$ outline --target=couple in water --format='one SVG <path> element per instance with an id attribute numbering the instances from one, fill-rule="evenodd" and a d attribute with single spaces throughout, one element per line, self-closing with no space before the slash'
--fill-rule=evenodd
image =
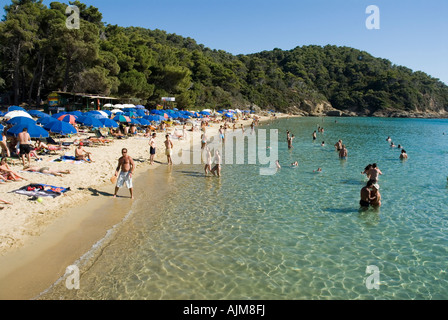
<path id="1" fill-rule="evenodd" d="M 370 206 L 374 207 L 375 208 L 379 208 L 381 205 L 381 196 L 379 192 L 380 187 L 379 187 L 378 183 L 374 183 L 373 180 L 369 180 L 366 186 L 361 189 L 361 196 L 360 205 L 362 209 L 366 209 Z"/>
<path id="2" fill-rule="evenodd" d="M 215 156 L 213 160 L 210 149 L 207 145 L 204 150 L 205 154 L 205 161 L 206 163 L 204 168 L 205 174 L 205 176 L 208 176 L 208 172 L 216 176 L 216 174 L 219 178 L 221 175 L 221 158 L 220 154 L 218 150 L 215 151 Z M 215 166 L 212 168 L 211 166 L 213 161 L 214 163 L 215 161 Z"/>
<path id="3" fill-rule="evenodd" d="M 366 185 L 366 186 L 361 189 L 361 197 L 360 204 L 361 208 L 367 208 L 370 206 L 377 208 L 381 206 L 381 196 L 379 192 L 378 177 L 383 174 L 379 168 L 378 168 L 376 163 L 367 165 L 362 174 L 366 174 L 369 180 Z"/>

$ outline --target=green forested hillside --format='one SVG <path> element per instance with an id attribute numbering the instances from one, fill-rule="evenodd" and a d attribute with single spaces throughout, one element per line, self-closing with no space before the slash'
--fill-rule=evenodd
<path id="1" fill-rule="evenodd" d="M 415 72 L 405 67 L 392 65 L 390 61 L 374 57 L 367 53 L 352 48 L 331 46 L 306 46 L 287 51 L 276 49 L 255 54 L 235 56 L 221 50 L 212 50 L 188 38 L 158 30 L 151 30 L 140 28 L 125 28 L 104 23 L 100 10 L 77 1 L 69 2 L 81 8 L 81 28 L 69 30 L 66 26 L 65 4 L 53 1 L 48 8 L 39 0 L 13 0 L 5 9 L 5 15 L 0 25 L 0 92 L 10 94 L 15 104 L 23 103 L 35 104 L 42 100 L 52 91 L 57 90 L 100 94 L 132 99 L 136 102 L 152 106 L 159 103 L 161 96 L 175 96 L 179 108 L 197 108 L 244 107 L 256 105 L 264 109 L 287 110 L 291 107 L 300 107 L 304 101 L 311 103 L 329 102 L 335 109 L 370 113 L 378 110 L 435 111 L 448 111 L 448 86 L 422 72 Z"/>

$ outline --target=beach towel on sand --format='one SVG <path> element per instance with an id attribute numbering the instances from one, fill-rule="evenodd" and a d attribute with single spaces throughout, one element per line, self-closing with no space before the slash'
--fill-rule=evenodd
<path id="1" fill-rule="evenodd" d="M 42 197 L 50 197 L 55 198 L 68 191 L 70 191 L 70 188 L 66 188 L 53 186 L 44 184 L 30 184 L 12 192 L 20 194 L 29 196 Z"/>
<path id="2" fill-rule="evenodd" d="M 62 156 L 58 158 L 51 161 L 52 162 L 66 162 L 75 164 L 79 164 L 87 161 L 81 160 L 75 160 L 77 159 L 73 156 Z"/>

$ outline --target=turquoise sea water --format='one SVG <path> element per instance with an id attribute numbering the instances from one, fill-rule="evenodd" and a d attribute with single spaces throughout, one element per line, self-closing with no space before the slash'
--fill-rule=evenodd
<path id="1" fill-rule="evenodd" d="M 149 171 L 138 184 L 137 198 L 128 217 L 111 239 L 92 252 L 88 267 L 81 266 L 80 290 L 67 290 L 62 283 L 43 295 L 44 299 L 160 299 L 168 300 L 239 299 L 293 300 L 298 299 L 448 299 L 448 183 L 448 120 L 361 118 L 292 118 L 273 121 L 258 128 L 279 129 L 279 160 L 283 167 L 272 176 L 260 176 L 258 165 L 224 165 L 221 178 L 203 177 L 203 165 L 183 165 Z M 383 173 L 379 181 L 383 205 L 379 210 L 359 211 L 359 194 L 367 179 L 361 173 L 366 165 L 375 161 Z M 366 282 L 371 273 L 366 273 L 367 266 L 376 266 L 379 273 L 379 289 L 367 289 Z M 348 148 L 348 160 L 340 160 L 333 145 L 341 138 Z M 386 139 L 389 135 L 396 145 L 403 145 L 409 156 L 407 161 L 399 160 L 399 149 L 390 147 Z M 286 129 L 295 135 L 294 148 L 288 151 L 286 141 Z M 319 125 L 325 128 L 325 134 L 318 133 L 318 139 L 313 142 L 311 134 Z M 160 200 L 156 191 L 141 186 L 157 184 L 157 189 L 166 196 Z M 290 168 L 290 164 L 297 160 L 299 168 Z M 319 166 L 324 170 L 320 173 L 313 173 Z"/>

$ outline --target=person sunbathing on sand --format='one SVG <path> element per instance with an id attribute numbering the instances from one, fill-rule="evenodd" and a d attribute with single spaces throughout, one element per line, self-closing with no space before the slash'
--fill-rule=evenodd
<path id="1" fill-rule="evenodd" d="M 11 180 L 17 181 L 22 179 L 24 180 L 28 180 L 26 178 L 22 177 L 12 170 L 11 169 L 7 163 L 7 158 L 5 157 L 3 157 L 0 162 L 0 175 L 7 179 L 4 181 Z"/>
<path id="2" fill-rule="evenodd" d="M 63 149 L 68 149 L 70 148 L 60 146 L 52 145 L 48 145 L 41 141 L 42 140 L 37 140 L 35 145 L 34 147 L 36 152 L 44 151 L 48 150 L 49 151 L 59 151 Z"/>
<path id="3" fill-rule="evenodd" d="M 26 167 L 22 170 L 24 171 L 33 172 L 39 172 L 45 174 L 50 174 L 56 176 L 63 176 L 63 174 L 69 174 L 71 173 L 70 170 L 50 170 L 50 168 L 48 167 L 40 167 L 42 168 L 36 167 Z"/>

